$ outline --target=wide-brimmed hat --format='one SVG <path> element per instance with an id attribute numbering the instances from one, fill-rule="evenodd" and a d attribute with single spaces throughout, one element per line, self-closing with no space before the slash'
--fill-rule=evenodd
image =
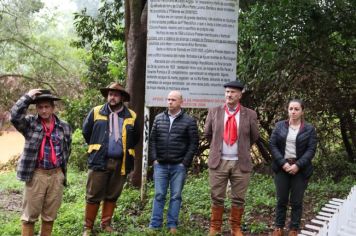
<path id="1" fill-rule="evenodd" d="M 229 87 L 230 88 L 236 88 L 242 90 L 244 89 L 244 84 L 238 80 L 234 80 L 236 81 L 232 81 L 228 82 L 225 84 L 224 85 L 225 88 Z"/>
<path id="2" fill-rule="evenodd" d="M 41 93 L 35 97 L 31 103 L 34 104 L 35 104 L 42 101 L 57 101 L 62 99 L 60 98 L 59 98 L 52 94 L 50 90 L 42 89 L 40 91 Z"/>
<path id="3" fill-rule="evenodd" d="M 110 91 L 119 91 L 121 94 L 123 102 L 127 102 L 130 101 L 130 96 L 128 92 L 124 89 L 122 85 L 117 82 L 114 82 L 110 84 L 110 85 L 105 88 L 101 88 L 100 90 L 102 94 L 106 99 L 108 95 L 109 90 Z"/>

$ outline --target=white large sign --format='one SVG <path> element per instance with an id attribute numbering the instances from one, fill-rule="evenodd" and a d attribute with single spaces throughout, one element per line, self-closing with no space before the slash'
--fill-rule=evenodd
<path id="1" fill-rule="evenodd" d="M 178 90 L 182 92 L 184 100 L 183 107 L 198 107 L 202 108 L 214 106 L 224 103 L 224 91 L 223 84 L 236 79 L 237 31 L 238 7 L 238 0 L 148 0 L 148 30 L 146 76 L 146 106 L 166 106 L 166 98 L 169 91 Z"/>

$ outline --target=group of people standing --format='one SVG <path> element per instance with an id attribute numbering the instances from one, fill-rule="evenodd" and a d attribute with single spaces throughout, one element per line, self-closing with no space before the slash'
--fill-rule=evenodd
<path id="1" fill-rule="evenodd" d="M 47 90 L 32 89 L 18 100 L 11 110 L 11 123 L 25 136 L 25 147 L 18 164 L 17 177 L 26 182 L 24 191 L 22 221 L 22 236 L 34 236 L 34 224 L 41 214 L 41 236 L 51 235 L 53 224 L 62 200 L 63 189 L 66 182 L 66 167 L 71 149 L 71 137 L 72 131 L 69 125 L 54 114 L 55 101 L 60 99 Z M 92 235 L 95 221 L 101 204 L 101 230 L 110 233 L 115 232 L 111 225 L 116 203 L 123 189 L 128 174 L 133 169 L 135 154 L 134 147 L 138 143 L 140 135 L 135 112 L 123 104 L 130 100 L 130 95 L 120 84 L 115 82 L 100 90 L 106 100 L 105 104 L 93 108 L 86 117 L 83 126 L 83 135 L 88 146 L 88 175 L 86 189 L 86 201 L 83 236 Z M 244 210 L 245 197 L 249 183 L 253 166 L 249 149 L 259 138 L 258 122 L 256 112 L 241 105 L 244 86 L 238 79 L 225 84 L 225 104 L 209 109 L 204 128 L 204 137 L 210 142 L 210 150 L 208 162 L 211 201 L 210 236 L 221 234 L 225 209 L 226 190 L 229 182 L 231 187 L 231 207 L 229 219 L 231 235 L 236 236 L 242 235 L 241 222 Z M 198 148 L 199 138 L 196 120 L 183 110 L 183 97 L 179 91 L 171 91 L 167 98 L 167 109 L 155 117 L 149 139 L 149 156 L 153 159 L 155 193 L 149 229 L 154 232 L 163 227 L 163 216 L 168 188 L 170 194 L 166 225 L 170 234 L 176 234 L 182 200 L 182 192 L 187 174 Z M 290 100 L 288 107 L 289 119 L 277 123 L 270 140 L 270 147 L 274 159 L 272 168 L 275 173 L 275 180 L 277 200 L 274 236 L 283 236 L 288 203 L 291 207 L 291 221 L 289 227 L 289 236 L 297 235 L 301 220 L 303 196 L 312 172 L 311 162 L 316 150 L 316 135 L 314 127 L 303 120 L 304 105 L 302 100 Z M 29 104 L 36 104 L 37 115 L 26 115 Z"/>

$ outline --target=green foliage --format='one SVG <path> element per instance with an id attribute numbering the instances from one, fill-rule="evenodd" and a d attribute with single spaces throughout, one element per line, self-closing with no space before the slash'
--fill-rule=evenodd
<path id="1" fill-rule="evenodd" d="M 345 177 L 352 178 L 356 179 L 356 163 L 352 163 L 348 161 L 347 153 L 341 148 L 337 148 L 334 152 L 333 156 L 317 155 L 314 160 L 313 163 L 315 167 L 315 178 L 320 179 L 331 178 L 336 181 L 338 181 Z"/>
<path id="2" fill-rule="evenodd" d="M 81 129 L 76 129 L 72 137 L 72 150 L 70 158 L 68 165 L 69 165 L 69 168 L 73 168 L 82 171 L 87 169 L 87 156 L 88 158 L 87 152 L 87 148 L 88 148 L 83 137 Z"/>
<path id="3" fill-rule="evenodd" d="M 2 174 L 0 171 L 0 191 L 3 191 L 9 189 L 12 191 L 21 191 L 24 185 L 23 183 L 17 180 L 15 172 L 9 172 L 5 174 Z"/>
<path id="4" fill-rule="evenodd" d="M 64 118 L 67 122 L 69 122 L 73 129 L 81 129 L 82 127 L 83 122 L 85 118 L 92 108 L 96 106 L 105 102 L 105 101 L 101 94 L 100 93 L 99 89 L 94 89 L 88 88 L 83 91 L 79 98 L 67 97 L 64 101 L 66 108 L 63 112 L 62 114 Z"/>
<path id="5" fill-rule="evenodd" d="M 91 56 L 89 61 L 87 61 L 89 68 L 88 74 L 85 76 L 88 80 L 88 87 L 94 88 L 96 84 L 107 86 L 108 81 L 117 80 L 122 80 L 124 77 L 112 77 L 115 76 L 120 76 L 124 75 L 123 70 L 115 71 L 115 69 L 121 68 L 122 61 L 125 61 L 124 56 L 124 51 L 122 46 L 124 41 L 123 27 L 122 20 L 123 22 L 122 1 L 114 1 L 112 2 L 102 1 L 103 5 L 98 9 L 98 14 L 95 18 L 87 14 L 85 9 L 79 13 L 75 13 L 74 24 L 79 39 L 72 44 L 78 47 L 89 49 Z M 116 53 L 117 49 L 123 52 Z"/>
<path id="6" fill-rule="evenodd" d="M 313 207 L 312 212 L 316 213 L 321 210 L 321 206 L 322 207 L 332 198 L 338 198 L 342 199 L 347 196 L 352 186 L 356 185 L 356 181 L 354 177 L 348 177 L 344 178 L 337 182 L 328 177 L 321 179 L 317 179 L 316 181 L 310 182 L 305 194 L 306 196 L 305 202 L 310 202 Z M 316 179 L 319 176 L 315 176 Z"/>
<path id="7" fill-rule="evenodd" d="M 71 44 L 79 48 L 84 48 L 89 52 L 85 62 L 88 67 L 88 71 L 84 74 L 81 80 L 85 87 L 81 94 L 76 98 L 70 97 L 65 101 L 68 108 L 65 112 L 65 117 L 74 128 L 80 128 L 85 117 L 92 107 L 102 104 L 105 101 L 99 91 L 100 88 L 105 87 L 113 81 L 117 81 L 124 85 L 125 79 L 126 65 L 124 39 L 122 22 L 123 20 L 123 14 L 121 10 L 122 5 L 122 1 L 116 1 L 110 2 L 102 1 L 103 5 L 99 8 L 97 17 L 89 16 L 85 9 L 79 13 L 75 13 L 74 25 L 79 38 Z"/>
<path id="8" fill-rule="evenodd" d="M 74 37 L 71 23 L 67 19 L 72 17 L 68 15 L 62 15 L 54 9 L 49 10 L 42 1 L 34 0 L 16 0 L 14 1 L 0 1 L 0 55 L 0 92 L 2 95 L 0 98 L 0 112 L 8 110 L 19 97 L 31 88 L 46 88 L 51 90 L 56 94 L 60 96 L 70 95 L 75 98 L 81 90 L 80 76 L 86 68 L 85 64 L 82 62 L 83 50 L 74 48 L 70 46 L 70 42 Z M 63 22 L 69 22 L 69 24 L 63 24 Z"/>
<path id="9" fill-rule="evenodd" d="M 319 140 L 323 143 L 323 148 L 319 147 L 323 156 L 334 156 L 333 151 L 327 148 L 336 143 L 345 147 L 348 155 L 349 162 L 355 162 L 356 149 L 354 141 L 355 134 L 354 130 L 356 117 L 355 106 L 356 99 L 355 78 L 356 64 L 354 63 L 356 43 L 355 36 L 350 30 L 356 27 L 355 1 L 346 0 L 338 1 L 317 1 L 301 0 L 297 1 L 253 1 L 241 11 L 239 19 L 239 39 L 237 76 L 248 84 L 248 90 L 242 101 L 257 111 L 261 126 L 267 134 L 270 134 L 275 122 L 287 117 L 285 105 L 290 98 L 300 98 L 306 101 L 305 118 L 316 126 Z M 264 160 L 269 160 L 267 155 Z"/>
<path id="10" fill-rule="evenodd" d="M 276 203 L 275 196 L 275 187 L 273 181 L 273 177 L 268 175 L 254 174 L 251 180 L 246 197 L 245 210 L 244 217 L 243 221 L 248 230 L 253 233 L 260 233 L 268 230 L 268 224 L 265 222 L 261 222 L 261 219 L 270 217 L 272 214 Z"/>

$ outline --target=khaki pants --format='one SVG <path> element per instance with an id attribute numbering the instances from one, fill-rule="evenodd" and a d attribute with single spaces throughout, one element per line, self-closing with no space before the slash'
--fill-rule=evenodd
<path id="1" fill-rule="evenodd" d="M 105 201 L 116 202 L 119 197 L 120 196 L 126 181 L 126 175 L 121 175 L 121 161 L 117 161 L 115 164 L 115 168 L 112 170 L 99 171 L 91 170 L 88 171 L 88 177 L 86 189 L 86 199 L 87 203 L 96 204 L 100 203 L 101 201 Z"/>
<path id="2" fill-rule="evenodd" d="M 23 212 L 21 218 L 22 221 L 29 222 L 34 222 L 38 220 L 40 214 L 43 221 L 55 221 L 57 214 L 57 212 L 60 207 L 62 200 L 63 191 L 64 187 L 63 183 L 64 179 L 64 175 L 61 169 L 57 167 L 57 169 L 50 170 L 36 169 L 34 173 L 33 177 L 31 181 L 26 183 L 25 186 L 23 200 Z"/>
<path id="3" fill-rule="evenodd" d="M 233 206 L 243 206 L 245 201 L 245 197 L 249 182 L 251 173 L 249 172 L 242 172 L 239 167 L 239 161 L 222 160 L 219 166 L 215 169 L 209 169 L 209 182 L 211 189 L 211 197 L 213 205 L 222 206 L 224 205 L 224 201 L 226 197 L 226 191 L 228 180 L 230 180 L 231 186 L 231 202 Z"/>

